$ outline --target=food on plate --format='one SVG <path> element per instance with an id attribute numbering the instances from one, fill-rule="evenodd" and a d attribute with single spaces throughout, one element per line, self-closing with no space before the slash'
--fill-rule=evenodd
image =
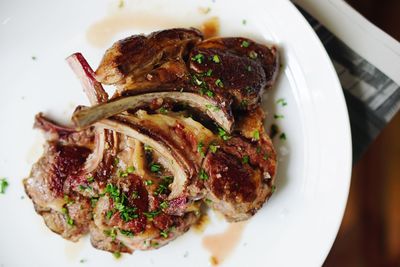
<path id="1" fill-rule="evenodd" d="M 203 202 L 222 214 L 230 222 L 246 220 L 257 212 L 273 192 L 276 170 L 276 155 L 271 141 L 264 129 L 265 114 L 260 105 L 264 90 L 273 86 L 279 69 L 278 51 L 274 46 L 269 47 L 245 38 L 234 37 L 204 39 L 202 33 L 195 29 L 169 29 L 145 35 L 135 35 L 119 41 L 107 50 L 97 70 L 93 71 L 80 52 L 69 56 L 67 61 L 79 79 L 91 105 L 77 107 L 72 117 L 74 126 L 62 126 L 41 113 L 36 116 L 34 126 L 42 131 L 46 138 L 43 156 L 33 165 L 30 176 L 24 180 L 25 191 L 33 202 L 36 212 L 42 216 L 49 229 L 69 240 L 76 241 L 89 233 L 93 247 L 112 252 L 128 252 L 159 248 L 187 231 L 201 216 Z M 102 85 L 112 85 L 117 89 L 110 98 Z"/>

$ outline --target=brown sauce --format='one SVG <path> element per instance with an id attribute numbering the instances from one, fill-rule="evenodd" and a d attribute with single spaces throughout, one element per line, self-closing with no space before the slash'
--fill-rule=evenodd
<path id="1" fill-rule="evenodd" d="M 194 226 L 193 224 L 193 230 L 198 233 L 203 233 L 207 226 L 210 222 L 210 219 L 207 213 L 203 213 L 198 220 Z"/>
<path id="2" fill-rule="evenodd" d="M 119 12 L 99 20 L 91 25 L 87 31 L 86 36 L 89 43 L 94 46 L 100 48 L 111 45 L 114 36 L 118 33 L 123 31 L 127 31 L 135 29 L 139 29 L 142 31 L 150 31 L 178 27 L 196 27 L 203 31 L 205 37 L 208 38 L 218 35 L 220 26 L 218 17 L 213 17 L 207 20 L 201 25 L 196 25 L 185 20 L 180 20 L 176 18 L 159 16 L 159 15 L 148 13 L 137 13 Z"/>
<path id="3" fill-rule="evenodd" d="M 219 18 L 217 17 L 211 17 L 211 18 L 207 20 L 201 25 L 200 30 L 203 32 L 205 39 L 216 36 L 219 34 L 220 26 Z"/>
<path id="4" fill-rule="evenodd" d="M 213 266 L 217 265 L 221 263 L 226 259 L 239 243 L 242 233 L 247 222 L 240 222 L 238 223 L 234 223 L 230 224 L 228 228 L 222 233 L 207 236 L 203 238 L 203 245 L 211 254 L 210 262 Z"/>

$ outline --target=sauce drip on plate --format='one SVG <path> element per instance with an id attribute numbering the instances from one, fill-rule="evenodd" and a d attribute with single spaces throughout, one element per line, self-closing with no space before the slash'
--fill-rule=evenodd
<path id="1" fill-rule="evenodd" d="M 212 265 L 217 265 L 223 262 L 235 248 L 239 242 L 243 231 L 247 222 L 239 222 L 230 224 L 228 228 L 224 232 L 217 234 L 207 236 L 203 238 L 203 245 L 207 250 L 211 252 L 211 258 L 210 260 Z"/>

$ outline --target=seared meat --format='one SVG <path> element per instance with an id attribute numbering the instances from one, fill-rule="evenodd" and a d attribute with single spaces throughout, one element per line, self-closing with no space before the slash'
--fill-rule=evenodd
<path id="1" fill-rule="evenodd" d="M 48 141 L 45 145 L 44 154 L 34 165 L 28 178 L 24 179 L 24 185 L 26 193 L 32 200 L 38 213 L 42 215 L 48 227 L 53 231 L 61 235 L 65 238 L 75 241 L 88 232 L 88 227 L 87 222 L 90 218 L 90 209 L 88 209 L 88 200 L 83 198 L 71 191 L 66 191 L 65 188 L 71 177 L 79 176 L 84 166 L 86 160 L 91 151 L 90 148 L 93 138 L 93 132 L 91 129 L 81 132 L 75 132 L 65 127 L 59 126 L 46 119 L 41 115 L 37 115 L 35 124 L 47 133 Z"/>
<path id="2" fill-rule="evenodd" d="M 170 29 L 152 33 L 148 36 L 139 35 L 135 35 L 119 41 L 114 44 L 111 48 L 107 50 L 96 72 L 96 76 L 97 80 L 104 84 L 117 84 L 119 88 L 124 89 L 146 88 L 150 83 L 153 84 L 177 83 L 180 79 L 187 77 L 187 71 L 183 60 L 191 47 L 202 39 L 202 35 L 197 29 Z"/>
<path id="3" fill-rule="evenodd" d="M 191 52 L 190 68 L 197 76 L 202 75 L 203 82 L 207 84 L 208 89 L 219 94 L 227 94 L 232 95 L 234 100 L 233 104 L 236 109 L 241 109 L 250 110 L 255 108 L 259 103 L 265 88 L 271 87 L 276 78 L 279 65 L 278 54 L 275 47 L 270 48 L 245 38 L 213 38 L 204 41 L 196 45 Z"/>
<path id="4" fill-rule="evenodd" d="M 272 194 L 276 169 L 276 155 L 271 141 L 265 133 L 261 123 L 265 116 L 260 108 L 255 111 L 242 118 L 238 128 L 239 133 L 232 136 L 224 142 L 220 142 L 216 151 L 209 151 L 203 164 L 204 172 L 202 176 L 206 190 L 209 205 L 223 214 L 230 221 L 239 221 L 247 219 L 253 215 L 265 202 L 268 197 Z"/>
<path id="5" fill-rule="evenodd" d="M 71 118 L 77 127 L 73 128 L 61 126 L 39 114 L 35 121 L 35 127 L 41 129 L 46 135 L 45 153 L 32 168 L 30 176 L 24 180 L 25 190 L 34 203 L 35 208 L 50 229 L 67 239 L 75 241 L 89 232 L 94 247 L 111 252 L 124 252 L 131 253 L 135 250 L 149 250 L 163 246 L 188 230 L 199 219 L 201 200 L 205 200 L 214 209 L 222 213 L 228 221 L 246 220 L 256 212 L 273 192 L 276 167 L 276 155 L 271 141 L 264 130 L 263 122 L 265 115 L 259 105 L 264 89 L 272 86 L 276 78 L 279 62 L 276 48 L 265 46 L 244 38 L 216 38 L 205 40 L 200 32 L 194 29 L 172 29 L 152 33 L 148 36 L 136 35 L 117 42 L 106 52 L 95 73 L 80 53 L 72 54 L 67 60 L 80 81 L 92 107 L 78 107 Z M 116 86 L 116 92 L 110 100 L 101 83 Z"/>

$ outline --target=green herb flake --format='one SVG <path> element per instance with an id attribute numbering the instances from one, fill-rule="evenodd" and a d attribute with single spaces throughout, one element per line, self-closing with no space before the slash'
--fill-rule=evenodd
<path id="1" fill-rule="evenodd" d="M 265 160 L 268 160 L 269 157 L 267 153 L 266 152 L 263 156 L 264 161 Z"/>
<path id="2" fill-rule="evenodd" d="M 276 187 L 277 186 L 273 185 L 272 184 L 271 193 L 274 193 L 276 191 Z"/>
<path id="3" fill-rule="evenodd" d="M 94 177 L 93 176 L 90 176 L 86 177 L 86 178 L 89 183 L 92 183 L 94 181 Z"/>
<path id="4" fill-rule="evenodd" d="M 31 59 L 35 61 L 37 60 L 37 57 L 36 56 L 32 56 Z"/>
<path id="5" fill-rule="evenodd" d="M 247 24 L 247 20 L 245 19 L 242 20 L 242 25 L 246 25 Z"/>
<path id="6" fill-rule="evenodd" d="M 161 183 L 162 184 L 159 184 L 155 192 L 154 191 L 154 195 L 158 195 L 163 194 L 167 192 L 168 188 L 166 185 Z"/>
<path id="7" fill-rule="evenodd" d="M 278 126 L 276 124 L 272 124 L 270 128 L 270 136 L 272 140 L 279 132 L 280 131 Z"/>
<path id="8" fill-rule="evenodd" d="M 129 237 L 133 237 L 134 235 L 134 233 L 128 230 L 119 229 L 119 230 L 121 234 Z"/>
<path id="9" fill-rule="evenodd" d="M 202 156 L 200 157 L 205 157 L 204 147 L 204 143 L 201 141 L 200 141 L 197 146 L 197 152 Z"/>
<path id="10" fill-rule="evenodd" d="M 146 186 L 149 186 L 153 184 L 153 181 L 151 180 L 147 180 L 144 182 Z"/>
<path id="11" fill-rule="evenodd" d="M 274 119 L 283 119 L 284 117 L 284 115 L 282 115 L 274 114 Z"/>
<path id="12" fill-rule="evenodd" d="M 254 51 L 250 51 L 249 53 L 249 57 L 252 59 L 256 59 L 258 56 L 258 54 Z"/>
<path id="13" fill-rule="evenodd" d="M 163 114 L 167 114 L 168 113 L 168 109 L 164 108 L 166 107 L 162 107 L 158 109 L 159 113 Z"/>
<path id="14" fill-rule="evenodd" d="M 205 107 L 210 110 L 213 111 L 219 111 L 220 109 L 218 106 L 210 104 L 206 104 Z"/>
<path id="15" fill-rule="evenodd" d="M 169 207 L 169 205 L 167 201 L 164 201 L 160 203 L 160 207 L 161 209 L 165 209 Z"/>
<path id="16" fill-rule="evenodd" d="M 5 194 L 6 190 L 9 185 L 9 184 L 6 178 L 2 178 L 1 180 L 0 178 L 0 194 Z"/>
<path id="17" fill-rule="evenodd" d="M 211 200 L 207 198 L 206 197 L 205 202 L 208 204 L 212 204 L 212 200 Z"/>
<path id="18" fill-rule="evenodd" d="M 218 63 L 217 64 L 221 62 L 221 61 L 218 55 L 214 55 L 212 59 L 214 63 Z"/>
<path id="19" fill-rule="evenodd" d="M 114 258 L 117 259 L 121 258 L 122 254 L 121 256 L 121 252 L 117 251 L 113 253 Z"/>
<path id="20" fill-rule="evenodd" d="M 257 146 L 256 151 L 257 154 L 260 154 L 261 152 L 261 147 L 259 146 Z"/>
<path id="21" fill-rule="evenodd" d="M 160 236 L 162 236 L 164 238 L 168 238 L 170 230 L 169 229 L 165 229 L 165 230 L 160 231 Z"/>
<path id="22" fill-rule="evenodd" d="M 118 158 L 114 158 L 114 166 L 117 166 L 119 164 L 120 160 Z"/>
<path id="23" fill-rule="evenodd" d="M 282 106 L 286 106 L 287 104 L 286 100 L 283 98 L 281 98 L 277 100 L 276 103 L 281 105 Z"/>
<path id="24" fill-rule="evenodd" d="M 106 236 L 111 237 L 112 240 L 114 241 L 116 239 L 117 235 L 117 230 L 114 228 L 106 230 L 103 231 L 103 232 Z"/>
<path id="25" fill-rule="evenodd" d="M 219 137 L 225 141 L 229 140 L 230 138 L 230 137 L 226 131 L 222 128 L 219 127 L 218 129 L 218 133 Z"/>
<path id="26" fill-rule="evenodd" d="M 93 196 L 90 200 L 91 204 L 91 206 L 93 209 L 96 205 L 98 201 L 98 198 L 94 197 Z"/>
<path id="27" fill-rule="evenodd" d="M 147 218 L 148 219 L 151 221 L 152 220 L 158 215 L 162 212 L 160 210 L 156 210 L 156 211 L 143 212 L 143 213 Z"/>
<path id="28" fill-rule="evenodd" d="M 156 173 L 160 171 L 161 169 L 161 165 L 157 163 L 152 163 L 150 166 L 150 171 L 154 173 Z"/>
<path id="29" fill-rule="evenodd" d="M 212 153 L 216 153 L 217 149 L 218 151 L 219 146 L 214 144 L 210 144 L 209 149 Z"/>
<path id="30" fill-rule="evenodd" d="M 128 174 L 132 174 L 135 170 L 134 166 L 129 166 L 126 170 L 126 171 Z"/>
<path id="31" fill-rule="evenodd" d="M 64 207 L 61 209 L 61 213 L 65 215 L 66 221 L 68 225 L 72 226 L 74 225 L 74 221 L 70 216 L 67 208 L 65 207 Z"/>
<path id="32" fill-rule="evenodd" d="M 204 74 L 208 77 L 210 77 L 212 74 L 212 69 L 210 69 Z"/>
<path id="33" fill-rule="evenodd" d="M 253 140 L 258 141 L 260 138 L 260 134 L 258 130 L 257 130 L 253 131 L 252 137 L 253 135 Z"/>
<path id="34" fill-rule="evenodd" d="M 109 221 L 110 220 L 114 213 L 112 210 L 108 210 L 106 213 L 106 217 Z"/>
<path id="35" fill-rule="evenodd" d="M 200 64 L 203 63 L 204 59 L 204 55 L 200 53 L 191 58 L 192 61 L 195 61 Z"/>
<path id="36" fill-rule="evenodd" d="M 248 48 L 250 44 L 249 43 L 248 41 L 244 40 L 243 42 L 242 40 L 241 47 L 246 48 Z"/>
<path id="37" fill-rule="evenodd" d="M 139 193 L 137 191 L 133 191 L 131 195 L 131 199 L 138 199 L 139 197 Z"/>
<path id="38" fill-rule="evenodd" d="M 284 140 L 283 141 L 287 139 L 286 134 L 285 133 L 281 133 L 279 136 L 280 140 Z"/>
<path id="39" fill-rule="evenodd" d="M 248 164 L 249 162 L 249 157 L 250 156 L 247 155 L 243 156 L 242 161 L 243 164 Z"/>
<path id="40" fill-rule="evenodd" d="M 215 81 L 215 85 L 216 85 L 221 88 L 225 87 L 224 86 L 222 81 L 220 80 L 222 79 L 218 79 Z"/>
<path id="41" fill-rule="evenodd" d="M 199 177 L 200 179 L 205 181 L 209 179 L 209 177 L 207 173 L 204 169 L 201 169 L 199 173 Z"/>
<path id="42" fill-rule="evenodd" d="M 205 94 L 210 97 L 213 97 L 214 96 L 214 92 L 210 90 L 206 90 Z"/>
<path id="43" fill-rule="evenodd" d="M 144 150 L 149 152 L 153 150 L 152 147 L 146 144 L 144 144 Z"/>
<path id="44" fill-rule="evenodd" d="M 252 67 L 251 66 L 247 66 L 246 70 L 249 72 L 251 72 L 252 71 Z"/>
<path id="45" fill-rule="evenodd" d="M 119 0 L 118 8 L 122 8 L 126 5 L 125 4 L 124 0 Z"/>

